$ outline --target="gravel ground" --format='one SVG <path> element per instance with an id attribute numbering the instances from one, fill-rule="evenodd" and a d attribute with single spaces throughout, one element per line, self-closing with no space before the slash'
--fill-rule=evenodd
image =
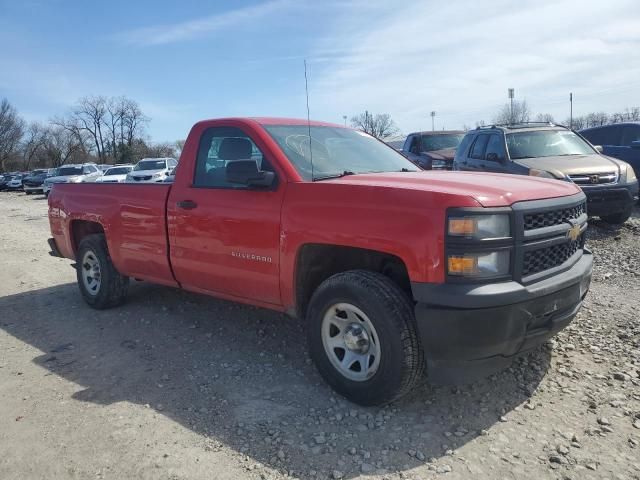
<path id="1" fill-rule="evenodd" d="M 455 388 L 424 385 L 402 401 L 383 408 L 360 408 L 333 394 L 321 380 L 307 356 L 302 324 L 280 314 L 143 283 L 133 283 L 127 306 L 107 311 L 94 311 L 84 304 L 75 284 L 75 274 L 67 260 L 48 257 L 46 203 L 42 197 L 1 192 L 0 201 L 0 479 L 70 478 L 215 479 L 323 478 L 454 479 L 471 478 L 640 479 L 640 294 L 640 212 L 622 228 L 611 228 L 595 220 L 590 227 L 588 245 L 594 251 L 596 263 L 591 291 L 578 319 L 558 337 L 502 373 L 471 385 Z"/>

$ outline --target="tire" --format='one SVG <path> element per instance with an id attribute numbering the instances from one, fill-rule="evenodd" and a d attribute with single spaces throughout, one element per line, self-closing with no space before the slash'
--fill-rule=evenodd
<path id="1" fill-rule="evenodd" d="M 30 191 L 25 191 L 26 195 L 30 195 L 33 193 Z"/>
<path id="2" fill-rule="evenodd" d="M 83 238 L 79 245 L 76 255 L 76 261 L 77 281 L 82 295 L 87 304 L 96 309 L 106 309 L 121 305 L 126 299 L 129 281 L 128 277 L 121 275 L 115 268 L 110 258 L 104 234 L 92 234 Z M 99 281 L 94 277 L 96 264 Z"/>
<path id="3" fill-rule="evenodd" d="M 402 290 L 388 278 L 380 274 L 367 271 L 355 270 L 334 275 L 322 283 L 312 295 L 307 312 L 309 350 L 319 372 L 326 382 L 336 391 L 354 403 L 366 406 L 387 404 L 407 394 L 423 376 L 425 364 L 424 354 L 418 338 L 412 302 Z M 325 346 L 331 342 L 342 343 L 353 346 L 353 332 L 359 333 L 359 325 L 368 333 L 369 346 L 363 356 L 360 352 L 354 352 L 341 347 Z M 349 353 L 365 359 L 370 364 L 365 368 L 362 361 L 348 369 L 340 370 L 336 363 L 341 364 Z M 335 319 L 350 325 L 336 333 L 337 327 L 331 324 Z M 372 370 L 365 375 L 363 368 Z M 344 353 L 342 360 L 339 355 L 342 349 Z M 356 309 L 349 312 L 352 306 Z"/>
<path id="4" fill-rule="evenodd" d="M 626 222 L 630 217 L 633 209 L 628 209 L 618 213 L 604 216 L 600 216 L 601 220 L 607 223 L 612 224 L 622 224 Z"/>

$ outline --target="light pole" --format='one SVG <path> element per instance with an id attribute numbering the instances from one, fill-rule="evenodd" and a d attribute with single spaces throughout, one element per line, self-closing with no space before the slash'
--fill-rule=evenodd
<path id="1" fill-rule="evenodd" d="M 435 111 L 431 111 L 430 115 L 432 120 L 432 131 L 436 130 L 435 129 L 435 125 L 434 121 L 435 119 L 436 113 Z"/>
<path id="2" fill-rule="evenodd" d="M 515 123 L 514 120 L 513 102 L 514 96 L 514 88 L 509 88 L 508 91 L 508 97 L 510 100 L 510 123 Z"/>
<path id="3" fill-rule="evenodd" d="M 572 115 L 573 109 L 573 96 L 571 91 L 569 96 L 570 104 L 570 129 L 572 129 L 572 121 L 573 113 Z"/>
<path id="4" fill-rule="evenodd" d="M 347 115 L 343 115 L 344 124 L 345 128 L 347 124 Z"/>

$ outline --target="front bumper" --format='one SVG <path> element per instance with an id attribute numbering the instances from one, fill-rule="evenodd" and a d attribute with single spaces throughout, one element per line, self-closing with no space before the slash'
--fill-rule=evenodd
<path id="1" fill-rule="evenodd" d="M 567 326 L 576 315 L 589 288 L 592 268 L 592 255 L 586 248 L 581 258 L 569 269 L 559 274 L 527 286 L 511 281 L 481 285 L 412 283 L 412 290 L 417 303 L 415 311 L 419 334 L 426 354 L 428 375 L 433 384 L 457 384 L 470 382 L 508 367 L 514 358 L 536 347 Z"/>
<path id="2" fill-rule="evenodd" d="M 587 198 L 587 212 L 589 216 L 600 216 L 620 213 L 629 210 L 638 200 L 638 181 L 627 184 L 619 184 L 601 187 L 597 187 L 581 186 Z"/>
<path id="3" fill-rule="evenodd" d="M 38 186 L 34 185 L 29 185 L 23 184 L 23 188 L 25 192 L 42 192 L 43 190 L 43 186 L 41 185 Z"/>

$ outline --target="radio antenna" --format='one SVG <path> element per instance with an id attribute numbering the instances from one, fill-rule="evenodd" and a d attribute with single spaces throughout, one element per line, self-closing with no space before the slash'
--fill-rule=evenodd
<path id="1" fill-rule="evenodd" d="M 308 125 L 308 133 L 309 139 L 310 155 L 311 173 L 312 181 L 314 181 L 314 171 L 312 153 L 311 125 L 310 122 L 309 97 L 308 90 L 307 67 L 306 58 L 304 61 L 305 86 L 306 100 L 307 117 Z"/>

